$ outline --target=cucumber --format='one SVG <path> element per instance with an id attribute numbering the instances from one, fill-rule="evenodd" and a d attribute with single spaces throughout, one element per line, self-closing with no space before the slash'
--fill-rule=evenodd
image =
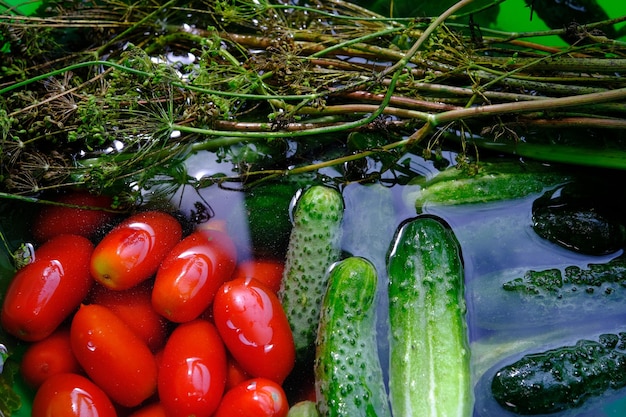
<path id="1" fill-rule="evenodd" d="M 275 255 L 284 256 L 287 250 L 289 238 L 292 227 L 289 210 L 294 195 L 302 186 L 303 182 L 299 179 L 288 178 L 280 181 L 260 183 L 246 192 L 244 202 L 247 216 L 248 228 L 251 244 L 255 255 L 261 257 L 269 255 Z"/>
<path id="2" fill-rule="evenodd" d="M 506 291 L 511 291 L 541 298 L 546 298 L 551 295 L 556 299 L 562 299 L 570 294 L 580 295 L 580 297 L 591 296 L 596 293 L 604 294 L 608 296 L 626 287 L 626 256 L 619 256 L 603 264 L 589 263 L 586 269 L 573 265 L 565 267 L 563 274 L 558 268 L 537 271 L 531 270 L 527 271 L 524 276 L 513 279 L 504 283 L 502 288 Z"/>
<path id="3" fill-rule="evenodd" d="M 574 346 L 565 346 L 541 352 L 526 355 L 517 361 L 498 370 L 492 379 L 491 390 L 495 400 L 506 410 L 525 415 L 553 413 L 582 406 L 589 398 L 603 395 L 626 386 L 626 333 L 600 335 L 598 340 L 579 340 Z"/>
<path id="4" fill-rule="evenodd" d="M 538 270 L 519 268 L 509 269 L 478 277 L 470 282 L 467 287 L 468 293 L 474 307 L 474 319 L 477 325 L 483 328 L 498 330 L 515 330 L 550 325 L 586 322 L 592 319 L 599 319 L 626 314 L 626 257 L 622 255 L 603 263 L 589 263 L 585 268 L 574 265 L 567 265 Z"/>
<path id="5" fill-rule="evenodd" d="M 554 167 L 547 167 L 538 163 L 506 161 L 493 163 L 481 162 L 475 172 L 453 166 L 441 171 L 432 178 L 424 177 L 418 177 L 409 184 L 418 190 L 407 193 L 406 199 L 413 200 L 418 212 L 422 212 L 425 204 L 449 206 L 454 205 L 483 203 L 515 199 L 541 192 L 546 188 L 567 182 L 571 179 L 569 175 L 556 171 Z"/>
<path id="6" fill-rule="evenodd" d="M 315 402 L 310 400 L 301 400 L 290 407 L 286 417 L 320 417 L 318 410 Z"/>
<path id="7" fill-rule="evenodd" d="M 388 401 L 378 354 L 376 334 L 376 317 L 377 271 L 371 262 L 362 257 L 349 257 L 335 264 L 330 270 L 328 286 L 324 297 L 316 343 L 316 354 L 314 368 L 316 384 L 316 397 L 320 414 L 325 417 L 344 416 L 357 417 L 362 416 L 383 417 L 390 416 Z"/>
<path id="8" fill-rule="evenodd" d="M 626 199 L 622 190 L 616 190 L 614 184 L 599 184 L 598 178 L 583 178 L 547 192 L 532 203 L 532 228 L 538 236 L 560 246 L 578 253 L 590 255 L 604 255 L 614 253 L 623 248 L 626 243 L 626 225 L 623 209 Z"/>
<path id="9" fill-rule="evenodd" d="M 389 391 L 393 415 L 401 416 L 440 417 L 464 417 L 471 416 L 474 399 L 471 382 L 469 345 L 464 294 L 464 272 L 459 244 L 450 228 L 440 219 L 430 216 L 420 216 L 408 220 L 400 226 L 390 249 L 387 264 L 389 279 L 388 297 L 389 303 L 390 337 Z"/>
<path id="10" fill-rule="evenodd" d="M 342 223 L 344 211 L 344 203 L 341 193 L 336 189 L 321 185 L 314 185 L 307 189 L 297 200 L 293 215 L 293 227 L 290 234 L 283 276 L 278 295 L 288 318 L 293 333 L 297 359 L 298 362 L 305 362 L 313 358 L 315 340 L 321 306 L 327 283 L 327 273 L 330 266 L 340 259 L 341 252 L 340 245 L 342 234 Z"/>

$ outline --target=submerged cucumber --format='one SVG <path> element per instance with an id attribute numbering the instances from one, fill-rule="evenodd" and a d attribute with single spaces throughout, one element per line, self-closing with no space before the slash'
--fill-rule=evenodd
<path id="1" fill-rule="evenodd" d="M 412 219 L 401 225 L 390 250 L 388 258 L 389 290 L 390 348 L 389 391 L 393 414 L 399 416 L 440 417 L 471 417 L 473 402 L 473 395 L 470 377 L 470 355 L 464 295 L 464 275 L 459 244 L 449 227 L 436 218 L 423 216 Z"/>
<path id="2" fill-rule="evenodd" d="M 290 235 L 281 287 L 278 294 L 292 329 L 297 357 L 300 362 L 312 358 L 321 305 L 327 282 L 327 273 L 330 266 L 340 259 L 341 226 L 344 212 L 344 203 L 340 192 L 336 189 L 320 185 L 314 185 L 305 191 L 298 199 L 293 213 L 293 227 Z"/>
<path id="3" fill-rule="evenodd" d="M 318 408 L 322 416 L 353 417 L 365 416 L 378 417 L 390 416 L 387 397 L 378 354 L 376 334 L 376 314 L 377 272 L 372 263 L 362 257 L 350 257 L 332 266 L 329 275 L 329 280 L 323 303 L 316 343 L 315 373 Z"/>
<path id="4" fill-rule="evenodd" d="M 584 268 L 574 265 L 562 266 L 540 270 L 529 270 L 522 268 L 515 268 L 475 278 L 468 285 L 468 294 L 474 306 L 474 318 L 477 325 L 483 328 L 508 330 L 577 322 L 581 323 L 593 319 L 626 314 L 626 257 L 620 256 L 605 263 L 591 263 Z"/>
<path id="5" fill-rule="evenodd" d="M 445 169 L 432 178 L 418 177 L 410 185 L 420 186 L 417 190 L 408 194 L 407 198 L 415 201 L 416 208 L 420 213 L 425 204 L 442 205 L 450 205 L 471 204 L 510 200 L 541 192 L 546 188 L 567 182 L 571 177 L 555 171 L 554 167 L 547 167 L 537 163 L 503 162 L 491 163 L 481 162 L 477 172 L 469 172 L 455 166 Z"/>
<path id="6" fill-rule="evenodd" d="M 523 277 L 519 277 L 506 282 L 502 285 L 504 290 L 543 298 L 551 296 L 555 299 L 562 299 L 570 294 L 574 294 L 580 296 L 598 294 L 610 295 L 623 290 L 626 285 L 626 256 L 619 256 L 603 264 L 589 264 L 586 269 L 573 265 L 565 267 L 563 274 L 559 269 L 550 269 L 538 271 L 530 270 L 525 273 Z"/>
<path id="7" fill-rule="evenodd" d="M 626 386 L 626 333 L 604 334 L 599 337 L 599 341 L 589 340 L 580 340 L 573 346 L 566 346 L 537 353 L 526 355 L 517 361 L 500 369 L 492 379 L 491 390 L 496 401 L 505 409 L 521 414 L 545 414 L 578 407 L 591 397 L 601 395 Z"/>
<path id="8" fill-rule="evenodd" d="M 257 255 L 262 256 L 269 254 L 283 256 L 286 252 L 292 226 L 289 213 L 291 201 L 294 195 L 302 186 L 303 181 L 299 179 L 288 178 L 277 182 L 262 183 L 254 187 L 246 193 L 244 202 L 247 215 L 248 227 L 252 248 Z"/>

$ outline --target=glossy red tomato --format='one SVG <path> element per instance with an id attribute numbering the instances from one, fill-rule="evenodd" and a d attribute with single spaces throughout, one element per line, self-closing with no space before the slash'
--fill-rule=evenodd
<path id="1" fill-rule="evenodd" d="M 138 405 L 155 393 L 157 381 L 157 367 L 155 358 L 144 341 L 137 336 L 118 316 L 109 309 L 99 304 L 82 305 L 71 322 L 70 336 L 72 349 L 79 363 L 90 378 L 115 402 L 123 406 L 130 407 Z"/>
<path id="2" fill-rule="evenodd" d="M 135 411 L 127 417 L 168 417 L 162 404 L 158 403 L 154 403 L 145 406 Z"/>
<path id="3" fill-rule="evenodd" d="M 157 272 L 152 292 L 152 303 L 156 311 L 171 321 L 181 323 L 195 319 L 210 306 L 217 290 L 226 280 L 230 279 L 235 268 L 237 255 L 235 244 L 227 234 L 219 230 L 204 229 L 193 233 L 176 245 L 163 261 Z"/>
<path id="4" fill-rule="evenodd" d="M 238 264 L 233 275 L 233 279 L 242 278 L 255 278 L 264 284 L 274 292 L 277 293 L 280 289 L 284 267 L 284 262 L 276 259 L 263 258 L 261 259 L 248 259 Z"/>
<path id="5" fill-rule="evenodd" d="M 60 235 L 51 239 L 35 251 L 35 261 L 18 271 L 7 289 L 0 314 L 0 319 L 3 329 L 24 341 L 34 341 L 41 340 L 53 333 L 57 328 L 82 302 L 94 282 L 89 273 L 89 264 L 94 245 L 87 239 L 77 235 Z"/>
<path id="6" fill-rule="evenodd" d="M 109 232 L 95 248 L 91 261 L 91 273 L 96 280 L 106 287 L 116 290 L 128 289 L 140 283 L 155 274 L 161 262 L 166 255 L 180 240 L 182 236 L 182 228 L 179 222 L 172 216 L 163 212 L 149 211 L 132 215 Z"/>
<path id="7" fill-rule="evenodd" d="M 244 381 L 248 380 L 252 378 L 230 354 L 227 354 L 227 376 L 225 390 L 227 391 Z"/>
<path id="8" fill-rule="evenodd" d="M 53 375 L 63 373 L 81 373 L 81 368 L 71 349 L 69 329 L 64 328 L 56 331 L 52 334 L 44 339 L 30 345 L 25 352 L 20 363 L 20 371 L 25 382 L 32 387 L 37 388 L 47 379 Z"/>
<path id="9" fill-rule="evenodd" d="M 196 320 L 179 325 L 173 332 L 167 341 L 164 349 L 158 376 L 158 390 L 160 401 L 169 417 L 210 417 L 219 404 L 223 394 L 226 380 L 226 351 L 217 331 L 212 323 L 197 318 Z"/>
<path id="10" fill-rule="evenodd" d="M 32 226 L 33 237 L 39 242 L 44 242 L 55 236 L 62 234 L 74 234 L 86 237 L 92 237 L 98 230 L 109 222 L 114 218 L 115 214 L 108 211 L 50 205 L 46 205 L 41 210 L 34 218 Z M 59 197 L 56 201 L 60 203 L 96 208 L 110 208 L 113 201 L 111 197 L 100 195 L 94 195 L 87 192 L 76 192 Z"/>
<path id="11" fill-rule="evenodd" d="M 216 412 L 212 417 L 285 417 L 289 410 L 288 400 L 282 386 L 271 380 L 264 378 L 255 378 L 250 380 L 242 382 L 227 392 L 224 396 Z"/>
<path id="12" fill-rule="evenodd" d="M 71 374 L 58 374 L 51 377 L 44 382 L 36 393 L 32 405 L 32 417 L 51 417 L 55 416 L 72 417 L 116 417 L 117 413 L 111 401 L 103 391 L 90 380 L 81 375 Z"/>
<path id="13" fill-rule="evenodd" d="M 119 317 L 147 344 L 151 351 L 155 352 L 164 346 L 167 333 L 167 323 L 166 319 L 156 312 L 152 305 L 151 298 L 151 287 L 148 282 L 127 290 L 119 291 L 110 290 L 100 285 L 96 285 L 92 291 L 91 303 L 102 305 L 110 309 Z"/>
<path id="14" fill-rule="evenodd" d="M 238 279 L 225 282 L 217 293 L 213 305 L 213 316 L 215 324 L 228 350 L 246 372 L 255 377 L 264 377 L 282 383 L 294 366 L 295 358 L 295 349 L 292 333 L 287 318 L 277 297 L 273 292 L 255 279 Z"/>

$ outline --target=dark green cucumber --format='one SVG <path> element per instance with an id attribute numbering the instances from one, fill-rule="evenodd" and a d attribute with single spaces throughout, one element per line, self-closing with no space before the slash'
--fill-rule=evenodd
<path id="1" fill-rule="evenodd" d="M 399 416 L 440 417 L 464 417 L 471 416 L 473 404 L 473 395 L 470 377 L 470 355 L 464 294 L 464 273 L 459 244 L 450 228 L 437 218 L 422 216 L 407 221 L 400 226 L 388 255 L 390 342 L 389 388 L 393 414 Z"/>
<path id="2" fill-rule="evenodd" d="M 532 227 L 537 235 L 553 243 L 578 253 L 592 255 L 603 255 L 615 253 L 626 245 L 626 228 L 623 208 L 626 203 L 626 196 L 622 196 L 622 192 L 616 192 L 614 184 L 599 184 L 596 178 L 587 178 L 583 177 L 545 193 L 534 201 L 532 205 Z"/>
<path id="3" fill-rule="evenodd" d="M 503 290 L 518 292 L 530 296 L 547 297 L 551 295 L 556 299 L 562 299 L 570 294 L 575 294 L 581 297 L 590 296 L 596 293 L 610 295 L 622 290 L 626 285 L 626 256 L 619 256 L 603 264 L 589 264 L 586 269 L 573 265 L 565 267 L 563 274 L 559 268 L 536 271 L 530 270 L 525 273 L 523 277 L 519 277 L 503 283 Z"/>
<path id="4" fill-rule="evenodd" d="M 495 400 L 504 408 L 519 414 L 546 414 L 582 406 L 586 400 L 626 386 L 626 333 L 618 334 L 602 334 L 598 341 L 590 340 L 580 340 L 573 346 L 566 346 L 524 356 L 517 361 L 498 370 L 492 380 L 491 389 Z"/>
<path id="5" fill-rule="evenodd" d="M 378 354 L 376 331 L 376 317 L 377 271 L 371 262 L 362 257 L 349 257 L 335 264 L 330 270 L 328 286 L 323 301 L 316 341 L 315 374 L 318 409 L 322 416 L 353 417 L 367 416 L 376 417 L 390 416 L 387 397 Z"/>
<path id="6" fill-rule="evenodd" d="M 327 273 L 330 266 L 340 259 L 341 228 L 344 211 L 344 203 L 341 193 L 333 188 L 320 185 L 314 185 L 303 192 L 297 201 L 293 214 L 293 227 L 291 231 L 281 286 L 278 294 L 293 332 L 298 361 L 302 361 L 313 357 L 315 340 L 321 306 L 327 282 Z"/>
<path id="7" fill-rule="evenodd" d="M 302 186 L 303 181 L 290 178 L 282 181 L 262 183 L 252 188 L 246 192 L 244 200 L 248 224 L 248 230 L 253 250 L 258 256 L 269 255 L 285 256 L 292 226 L 290 219 L 290 208 L 293 197 Z"/>
<path id="8" fill-rule="evenodd" d="M 571 265 L 538 270 L 517 268 L 501 271 L 476 278 L 468 284 L 468 293 L 475 307 L 474 312 L 474 320 L 480 327 L 492 329 L 516 329 L 575 322 L 618 315 L 626 313 L 626 256 L 619 256 L 605 263 L 595 263 L 582 267 Z"/>

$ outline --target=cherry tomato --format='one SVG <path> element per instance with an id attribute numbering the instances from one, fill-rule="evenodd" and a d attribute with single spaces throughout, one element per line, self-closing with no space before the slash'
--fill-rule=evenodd
<path id="1" fill-rule="evenodd" d="M 127 290 L 119 291 L 113 291 L 99 285 L 95 286 L 92 292 L 91 303 L 102 305 L 110 309 L 128 325 L 148 346 L 152 352 L 155 352 L 163 347 L 167 334 L 167 321 L 153 308 L 151 300 L 151 287 L 145 283 Z"/>
<path id="2" fill-rule="evenodd" d="M 271 380 L 264 378 L 255 378 L 243 382 L 226 392 L 218 408 L 213 417 L 246 417 L 250 416 L 259 417 L 286 417 L 289 410 L 288 400 L 282 386 Z"/>
<path id="3" fill-rule="evenodd" d="M 252 378 L 230 354 L 227 354 L 227 376 L 225 390 L 227 391 L 240 383 Z"/>
<path id="4" fill-rule="evenodd" d="M 34 341 L 41 340 L 53 333 L 57 328 L 80 304 L 86 296 L 93 283 L 89 270 L 90 257 L 93 250 L 93 244 L 84 237 L 76 235 L 60 235 L 51 239 L 35 251 L 35 261 L 18 271 L 8 287 L 0 315 L 1 326 L 11 334 L 25 341 Z"/>
<path id="5" fill-rule="evenodd" d="M 71 322 L 70 335 L 72 349 L 79 363 L 90 378 L 115 402 L 126 407 L 132 407 L 138 405 L 155 393 L 157 381 L 157 367 L 155 359 L 145 342 L 138 337 L 118 316 L 109 309 L 99 304 L 82 305 Z"/>
<path id="6" fill-rule="evenodd" d="M 161 403 L 170 417 L 210 417 L 219 404 L 223 394 L 226 380 L 226 351 L 217 331 L 212 323 L 204 320 L 197 319 L 179 325 L 172 333 L 167 341 L 164 349 L 158 376 L 158 392 Z"/>
<path id="7" fill-rule="evenodd" d="M 264 377 L 282 383 L 294 366 L 295 358 L 295 349 L 292 333 L 286 316 L 277 296 L 257 280 L 248 278 L 229 281 L 222 285 L 214 300 L 213 307 L 213 316 L 215 324 L 227 348 L 244 370 L 254 377 Z"/>
<path id="8" fill-rule="evenodd" d="M 217 230 L 205 229 L 193 233 L 176 245 L 163 261 L 157 272 L 152 292 L 152 303 L 156 311 L 171 321 L 181 323 L 195 319 L 210 306 L 217 290 L 226 280 L 230 279 L 236 264 L 236 247 L 230 237 L 224 232 Z"/>
<path id="9" fill-rule="evenodd" d="M 32 230 L 34 238 L 39 242 L 44 242 L 55 236 L 62 234 L 75 234 L 90 238 L 103 226 L 109 222 L 114 218 L 115 214 L 108 211 L 50 205 L 46 205 L 42 209 L 35 217 L 33 221 Z M 61 196 L 56 201 L 62 203 L 95 208 L 110 208 L 113 201 L 111 197 L 102 195 L 94 195 L 87 192 L 76 192 Z"/>
<path id="10" fill-rule="evenodd" d="M 109 232 L 95 248 L 91 261 L 91 273 L 95 279 L 107 288 L 118 290 L 128 289 L 142 282 L 156 273 L 160 263 L 166 255 L 180 240 L 182 236 L 182 227 L 175 217 L 163 212 L 149 211 L 132 215 Z"/>
<path id="11" fill-rule="evenodd" d="M 103 391 L 89 379 L 77 374 L 66 373 L 52 376 L 43 383 L 35 395 L 32 405 L 32 417 L 50 417 L 54 416 L 73 417 L 116 417 L 117 413 L 111 401 Z"/>
<path id="12" fill-rule="evenodd" d="M 158 403 L 152 403 L 141 408 L 135 411 L 127 417 L 168 417 L 162 404 Z"/>
<path id="13" fill-rule="evenodd" d="M 264 258 L 262 259 L 252 259 L 246 260 L 238 264 L 233 275 L 233 279 L 242 278 L 255 278 L 264 284 L 275 293 L 279 291 L 281 284 L 284 267 L 284 263 L 282 261 L 275 259 Z"/>
<path id="14" fill-rule="evenodd" d="M 32 387 L 37 388 L 47 379 L 53 375 L 63 373 L 80 373 L 81 369 L 71 349 L 69 330 L 64 328 L 56 331 L 48 337 L 29 346 L 25 352 L 20 363 L 20 371 L 25 382 Z"/>

